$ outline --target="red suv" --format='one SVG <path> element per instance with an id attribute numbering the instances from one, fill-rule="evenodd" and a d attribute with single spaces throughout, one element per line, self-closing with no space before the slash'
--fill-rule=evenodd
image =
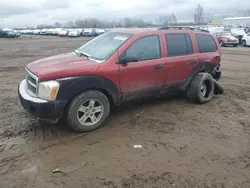
<path id="1" fill-rule="evenodd" d="M 116 106 L 131 100 L 163 96 L 168 94 L 185 93 L 192 100 L 198 103 L 205 103 L 209 102 L 214 94 L 221 94 L 223 91 L 216 80 L 219 80 L 221 74 L 220 69 L 221 52 L 219 44 L 215 38 L 207 32 L 195 31 L 184 29 L 142 29 L 133 28 L 129 29 L 122 29 L 106 33 L 91 40 L 73 52 L 54 56 L 38 60 L 27 65 L 26 72 L 26 78 L 19 85 L 19 96 L 22 106 L 30 113 L 37 117 L 55 122 L 64 117 L 72 128 L 80 132 L 90 131 L 100 127 L 109 115 L 111 106 Z"/>

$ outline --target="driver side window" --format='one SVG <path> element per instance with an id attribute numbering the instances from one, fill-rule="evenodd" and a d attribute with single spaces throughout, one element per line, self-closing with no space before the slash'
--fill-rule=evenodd
<path id="1" fill-rule="evenodd" d="M 141 61 L 155 59 L 161 58 L 160 48 L 160 44 L 159 37 L 155 35 L 151 36 L 148 36 L 141 38 L 137 40 L 126 50 L 124 55 L 127 57 L 134 57 L 138 59 L 138 61 Z"/>

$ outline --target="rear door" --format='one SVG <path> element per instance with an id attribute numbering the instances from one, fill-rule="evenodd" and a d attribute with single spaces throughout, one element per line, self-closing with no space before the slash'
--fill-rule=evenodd
<path id="1" fill-rule="evenodd" d="M 188 76 L 196 65 L 198 64 L 198 58 L 196 53 L 195 53 L 193 44 L 190 36 L 189 33 L 166 33 L 165 35 L 166 49 L 166 55 L 165 80 L 166 86 L 167 88 L 172 87 L 177 87 L 181 85 L 186 80 Z"/>
<path id="2" fill-rule="evenodd" d="M 129 62 L 124 65 L 119 63 L 120 86 L 122 91 L 124 95 L 128 97 L 136 98 L 140 97 L 144 95 L 155 94 L 159 92 L 164 86 L 164 74 L 165 60 L 162 54 L 161 44 L 159 35 L 146 35 L 148 36 L 137 37 L 132 43 L 132 44 L 125 49 L 119 51 L 120 57 L 135 57 L 140 61 L 134 62 Z"/>

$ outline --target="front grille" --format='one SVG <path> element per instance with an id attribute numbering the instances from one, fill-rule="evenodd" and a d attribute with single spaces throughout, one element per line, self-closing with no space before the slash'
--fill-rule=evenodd
<path id="1" fill-rule="evenodd" d="M 32 73 L 26 69 L 26 78 L 27 88 L 26 88 L 29 94 L 33 96 L 37 96 L 38 94 L 38 78 Z"/>

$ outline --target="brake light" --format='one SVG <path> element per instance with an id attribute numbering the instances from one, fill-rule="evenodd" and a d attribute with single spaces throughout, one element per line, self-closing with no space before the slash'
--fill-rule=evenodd
<path id="1" fill-rule="evenodd" d="M 220 71 L 220 64 L 218 64 L 218 66 L 216 68 L 217 71 Z"/>

